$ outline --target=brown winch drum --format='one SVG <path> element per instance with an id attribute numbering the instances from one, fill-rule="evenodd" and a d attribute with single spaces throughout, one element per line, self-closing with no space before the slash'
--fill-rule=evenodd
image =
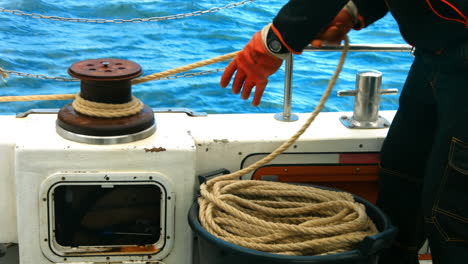
<path id="1" fill-rule="evenodd" d="M 127 60 L 107 58 L 80 61 L 72 64 L 68 71 L 71 76 L 80 79 L 80 92 L 74 102 L 66 105 L 58 112 L 57 127 L 57 132 L 65 138 L 79 142 L 93 144 L 111 144 L 131 142 L 145 138 L 153 134 L 156 128 L 154 114 L 151 108 L 132 96 L 131 87 L 131 80 L 143 74 L 139 64 Z"/>

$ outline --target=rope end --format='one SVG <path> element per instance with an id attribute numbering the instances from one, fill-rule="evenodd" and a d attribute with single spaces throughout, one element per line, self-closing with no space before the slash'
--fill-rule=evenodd
<path id="1" fill-rule="evenodd" d="M 4 79 L 8 78 L 8 74 L 7 73 L 4 69 L 0 67 L 0 72 L 2 79 Z"/>

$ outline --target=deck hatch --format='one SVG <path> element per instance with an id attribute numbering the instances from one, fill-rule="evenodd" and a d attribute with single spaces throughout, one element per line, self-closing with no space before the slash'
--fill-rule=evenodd
<path id="1" fill-rule="evenodd" d="M 125 185 L 111 185 L 106 183 L 93 185 L 59 185 L 54 190 L 54 205 L 55 239 L 58 244 L 63 247 L 94 246 L 102 246 L 111 245 L 115 246 L 134 245 L 142 246 L 157 243 L 161 236 L 161 190 L 157 185 L 151 184 Z"/>
<path id="2" fill-rule="evenodd" d="M 123 175 L 119 174 L 79 174 L 56 174 L 50 177 L 41 185 L 40 210 L 41 222 L 46 220 L 46 224 L 41 224 L 40 232 L 42 241 L 41 248 L 45 256 L 54 261 L 68 262 L 77 261 L 133 261 L 145 259 L 161 259 L 166 256 L 173 244 L 174 194 L 169 180 L 161 175 L 140 173 Z"/>

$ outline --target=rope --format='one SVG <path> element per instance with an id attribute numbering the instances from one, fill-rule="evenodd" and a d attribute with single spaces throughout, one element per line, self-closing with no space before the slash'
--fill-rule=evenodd
<path id="1" fill-rule="evenodd" d="M 365 213 L 364 205 L 355 202 L 351 194 L 320 189 L 308 186 L 299 186 L 276 182 L 245 180 L 238 180 L 238 178 L 268 163 L 290 147 L 307 129 L 322 109 L 332 90 L 342 69 L 349 47 L 349 40 L 345 37 L 345 46 L 334 74 L 330 80 L 327 88 L 315 109 L 300 129 L 289 139 L 267 156 L 248 167 L 227 175 L 220 176 L 210 180 L 200 186 L 199 209 L 199 218 L 202 225 L 206 230 L 215 236 L 228 242 L 245 247 L 266 252 L 290 255 L 312 255 L 331 254 L 348 251 L 366 236 L 376 234 L 377 230 L 375 226 Z"/>
<path id="2" fill-rule="evenodd" d="M 1 96 L 0 98 L 0 102 L 10 102 L 29 101 L 52 100 L 67 100 L 74 99 L 76 95 L 72 94 L 54 94 L 52 95 L 38 95 L 18 96 Z"/>
<path id="3" fill-rule="evenodd" d="M 0 67 L 0 73 L 3 79 L 4 77 L 5 79 L 8 78 L 8 75 L 4 69 Z"/>
<path id="4" fill-rule="evenodd" d="M 43 100 L 73 100 L 72 104 L 75 110 L 80 113 L 90 116 L 100 117 L 107 118 L 113 118 L 130 116 L 140 112 L 144 105 L 140 100 L 133 96 L 130 102 L 122 104 L 115 104 L 99 103 L 90 101 L 83 98 L 78 94 L 57 94 L 55 95 L 43 95 L 21 96 L 8 96 L 0 97 L 0 102 L 26 101 Z"/>
<path id="5" fill-rule="evenodd" d="M 90 116 L 108 118 L 113 118 L 130 116 L 140 112 L 144 105 L 140 100 L 133 96 L 132 99 L 129 103 L 119 104 L 99 103 L 83 99 L 78 93 L 75 99 L 72 104 L 74 109 L 78 112 Z"/>
<path id="6" fill-rule="evenodd" d="M 139 84 L 145 82 L 146 82 L 157 79 L 178 73 L 194 69 L 195 68 L 201 67 L 216 63 L 230 59 L 235 57 L 239 51 L 238 51 L 223 55 L 213 58 L 197 62 L 183 66 L 157 73 L 134 79 L 131 82 L 131 84 Z"/>

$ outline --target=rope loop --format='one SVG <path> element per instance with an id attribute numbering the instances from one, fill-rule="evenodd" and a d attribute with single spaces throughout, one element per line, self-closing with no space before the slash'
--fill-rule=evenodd
<path id="1" fill-rule="evenodd" d="M 139 113 L 142 109 L 144 105 L 139 99 L 133 96 L 131 101 L 127 103 L 119 104 L 100 103 L 87 100 L 81 97 L 79 92 L 72 103 L 73 108 L 78 112 L 90 116 L 108 118 L 114 118 L 130 116 Z"/>

